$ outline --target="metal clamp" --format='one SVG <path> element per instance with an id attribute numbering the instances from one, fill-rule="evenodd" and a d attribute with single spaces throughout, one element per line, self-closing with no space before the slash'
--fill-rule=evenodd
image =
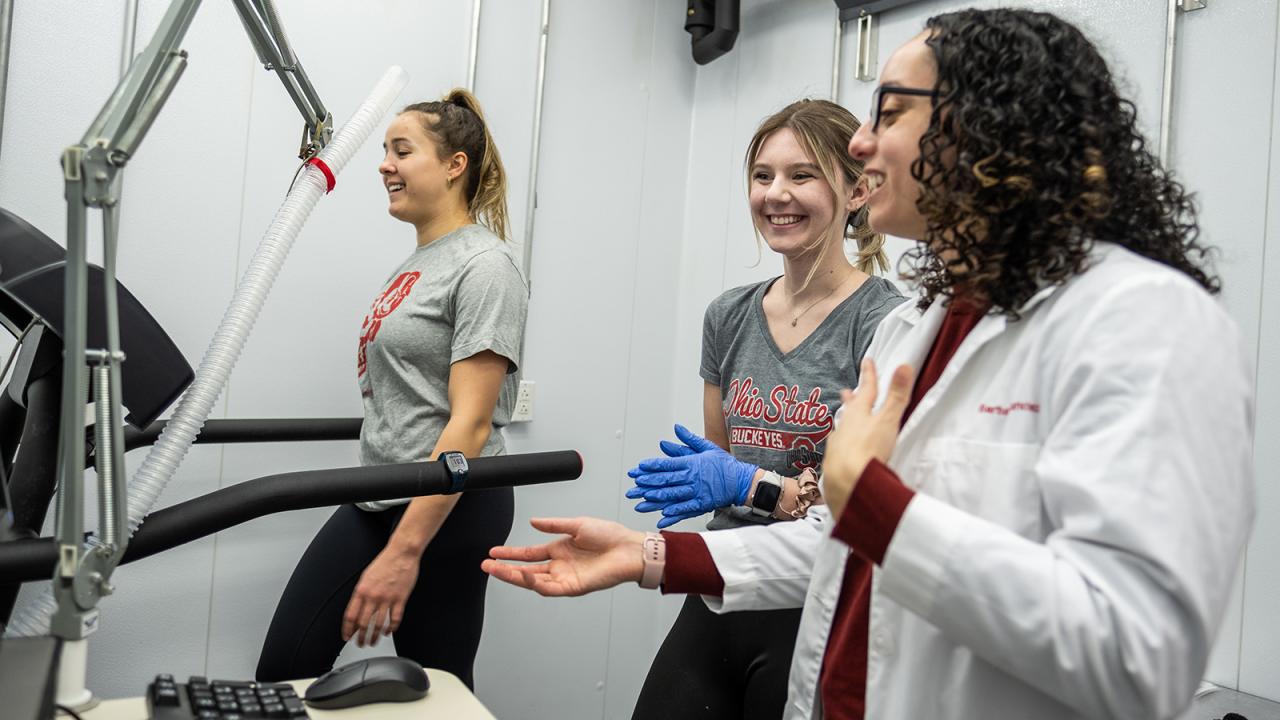
<path id="1" fill-rule="evenodd" d="M 110 352 L 104 349 L 86 349 L 85 354 L 87 364 L 93 367 L 98 367 L 123 363 L 126 359 L 126 354 L 122 351 Z"/>
<path id="2" fill-rule="evenodd" d="M 330 141 L 332 134 L 332 117 L 323 104 L 291 47 L 272 0 L 232 0 L 263 67 L 276 73 L 304 119 L 303 139 L 299 151 L 299 158 L 305 161 L 316 155 Z"/>
<path id="3" fill-rule="evenodd" d="M 877 76 L 878 25 L 875 21 L 875 15 L 864 13 L 857 18 L 857 52 L 855 64 L 855 76 L 859 81 L 870 82 L 875 81 Z"/>

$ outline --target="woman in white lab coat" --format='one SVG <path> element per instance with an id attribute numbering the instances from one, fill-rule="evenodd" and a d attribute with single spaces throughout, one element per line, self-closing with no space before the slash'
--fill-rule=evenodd
<path id="1" fill-rule="evenodd" d="M 921 241 L 910 260 L 921 301 L 899 307 L 878 327 L 856 392 L 846 392 L 841 423 L 828 440 L 823 492 L 828 504 L 807 521 L 704 535 L 668 532 L 660 540 L 592 519 L 535 520 L 536 528 L 569 535 L 535 548 L 494 548 L 493 559 L 537 562 L 527 567 L 486 560 L 488 573 L 547 595 L 576 594 L 659 574 L 666 592 L 700 592 L 717 612 L 803 604 L 805 608 L 792 666 L 786 718 L 1172 718 L 1187 706 L 1202 675 L 1252 520 L 1252 376 L 1233 323 L 1212 297 L 1219 283 L 1206 267 L 1190 198 L 1143 146 L 1131 104 L 1119 96 L 1098 50 L 1074 27 L 1050 14 L 993 9 L 940 15 L 886 62 L 869 119 L 849 143 L 873 189 L 868 204 L 873 229 Z"/>

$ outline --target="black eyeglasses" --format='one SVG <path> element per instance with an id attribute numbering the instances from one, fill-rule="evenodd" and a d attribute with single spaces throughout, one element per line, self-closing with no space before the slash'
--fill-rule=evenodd
<path id="1" fill-rule="evenodd" d="M 873 133 L 878 131 L 881 118 L 882 106 L 886 95 L 894 94 L 927 97 L 936 100 L 939 94 L 937 90 L 894 86 L 877 86 L 873 92 L 871 100 L 872 109 L 871 120 Z"/>

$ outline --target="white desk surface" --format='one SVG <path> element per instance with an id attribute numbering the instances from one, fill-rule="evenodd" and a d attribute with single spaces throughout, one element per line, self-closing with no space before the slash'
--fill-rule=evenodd
<path id="1" fill-rule="evenodd" d="M 483 706 L 457 677 L 445 671 L 433 669 L 426 669 L 430 685 L 427 695 L 420 700 L 404 703 L 377 703 L 338 710 L 324 710 L 307 707 L 307 714 L 313 720 L 430 720 L 495 720 L 493 715 Z M 146 698 L 140 697 L 106 700 L 89 711 L 78 713 L 84 720 L 147 720 Z M 309 679 L 290 682 L 301 698 L 310 683 Z M 70 717 L 59 712 L 58 719 Z"/>

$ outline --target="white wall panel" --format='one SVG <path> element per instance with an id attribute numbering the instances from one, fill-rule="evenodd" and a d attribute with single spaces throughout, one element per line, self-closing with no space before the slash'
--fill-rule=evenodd
<path id="1" fill-rule="evenodd" d="M 635 513 L 634 502 L 623 495 L 634 483 L 622 473 L 640 459 L 657 454 L 657 438 L 671 437 L 673 422 L 696 423 L 696 419 L 676 415 L 667 400 L 677 380 L 690 375 L 688 367 L 674 365 L 671 336 L 674 319 L 680 315 L 679 294 L 671 290 L 679 279 L 678 260 L 685 241 L 683 222 L 687 188 L 676 180 L 684 177 L 691 152 L 691 121 L 695 76 L 688 35 L 683 32 L 680 21 L 685 5 L 677 0 L 661 0 L 651 10 L 653 32 L 647 74 L 639 88 L 644 95 L 643 163 L 637 168 L 644 178 L 634 217 L 637 233 L 633 254 L 635 282 L 630 319 L 629 360 L 625 368 L 626 408 L 622 463 L 614 481 L 614 499 L 618 520 L 635 529 L 654 531 L 657 515 Z M 629 718 L 651 661 L 684 599 L 627 587 L 614 592 L 606 684 L 605 718 Z"/>
<path id="2" fill-rule="evenodd" d="M 673 379 L 671 400 L 674 416 L 701 429 L 703 380 L 698 376 L 704 310 L 729 284 L 726 261 L 732 241 L 754 247 L 753 236 L 732 237 L 728 229 L 734 215 L 747 213 L 743 173 L 739 170 L 749 136 L 736 139 L 736 102 L 741 52 L 732 52 L 697 70 L 690 145 L 687 161 L 687 197 L 684 214 L 684 241 L 680 256 L 679 311 L 673 319 L 676 374 Z M 701 526 L 703 519 L 684 522 L 679 529 L 686 530 Z M 757 267 L 762 278 L 774 270 Z"/>
<path id="3" fill-rule="evenodd" d="M 3 142 L 0 152 L 0 203 L 61 243 L 65 234 L 65 206 L 60 158 L 64 148 L 78 142 L 114 87 L 118 77 L 124 11 L 119 3 L 82 3 L 71 0 L 49 0 L 45 2 L 14 2 Z"/>
<path id="4" fill-rule="evenodd" d="M 501 153 L 508 180 L 509 231 L 518 257 L 522 258 L 528 212 L 528 191 L 533 131 L 541 16 L 541 2 L 514 2 L 483 1 L 474 92 L 483 105 L 490 130 Z"/>
<path id="5" fill-rule="evenodd" d="M 0 139 L 0 207 L 18 215 L 57 242 L 64 244 L 66 209 L 60 159 L 63 148 L 78 141 L 115 84 L 120 57 L 124 10 L 113 4 L 86 5 L 62 0 L 14 4 L 3 135 Z M 7 358 L 15 340 L 5 332 L 0 339 L 0 362 Z M 90 228 L 90 241 L 100 236 L 100 221 Z M 75 16 L 80 22 L 68 28 L 65 19 Z M 35 589 L 25 588 L 23 598 Z"/>
<path id="6" fill-rule="evenodd" d="M 512 543 L 538 540 L 526 522 L 532 516 L 588 514 L 608 518 L 618 517 L 625 470 L 634 438 L 631 413 L 670 378 L 663 350 L 654 347 L 653 329 L 666 321 L 674 304 L 665 299 L 671 252 L 679 247 L 680 231 L 667 223 L 680 216 L 688 106 L 681 83 L 689 83 L 693 73 L 668 55 L 683 22 L 681 4 L 668 1 L 630 6 L 552 2 L 538 192 L 531 271 L 532 293 L 523 377 L 538 383 L 535 421 L 507 428 L 511 451 L 575 447 L 585 458 L 585 476 L 574 483 L 519 489 Z M 630 691 L 613 688 L 615 659 L 632 661 L 629 647 L 615 658 L 612 638 L 648 624 L 656 598 L 630 587 L 577 600 L 544 600 L 512 588 L 490 584 L 485 636 L 478 668 L 480 697 L 499 717 L 600 717 Z M 513 68 L 526 68 L 522 55 L 510 59 Z M 482 71 L 477 78 L 482 89 L 490 81 Z"/>
<path id="7" fill-rule="evenodd" d="M 1273 2 L 1224 3 L 1180 17 L 1176 72 L 1172 164 L 1181 180 L 1197 195 L 1203 242 L 1218 249 L 1217 266 L 1223 285 L 1222 301 L 1240 328 L 1245 353 L 1251 358 L 1258 357 L 1259 332 L 1269 332 L 1261 319 L 1270 155 L 1266 151 L 1274 121 L 1272 114 L 1277 10 Z M 1207 671 L 1209 681 L 1268 697 L 1280 698 L 1280 675 L 1274 668 L 1280 641 L 1280 624 L 1270 617 L 1274 596 L 1254 595 L 1256 586 L 1265 588 L 1274 563 L 1268 561 L 1270 522 L 1280 510 L 1280 502 L 1265 491 L 1275 484 L 1276 473 L 1260 454 L 1256 474 L 1260 490 L 1255 537 Z M 1259 385 L 1257 438 L 1266 438 L 1263 421 L 1280 407 Z M 1222 132 L 1224 118 L 1230 118 L 1231 132 Z M 1260 384 L 1265 376 L 1265 364 L 1258 375 Z M 1241 587 L 1249 593 L 1241 605 Z"/>
<path id="8" fill-rule="evenodd" d="M 1252 138 L 1248 148 L 1257 154 L 1257 164 L 1269 159 L 1266 179 L 1250 175 L 1248 188 L 1231 176 L 1221 178 L 1260 203 L 1249 211 L 1248 218 L 1264 217 L 1267 248 L 1255 261 L 1261 263 L 1262 279 L 1259 296 L 1239 298 L 1242 307 L 1256 302 L 1259 313 L 1256 328 L 1258 345 L 1257 364 L 1256 447 L 1257 513 L 1246 564 L 1240 643 L 1239 690 L 1280 701 L 1280 619 L 1276 612 L 1280 588 L 1280 488 L 1280 449 L 1274 440 L 1280 433 L 1280 377 L 1275 369 L 1280 360 L 1280 145 L 1277 141 L 1280 124 L 1280 22 L 1274 5 L 1258 0 L 1244 12 L 1228 15 L 1239 23 L 1232 29 L 1258 43 L 1270 42 L 1271 57 L 1256 57 L 1251 64 L 1235 64 L 1234 55 L 1218 54 L 1216 64 L 1233 66 L 1217 73 L 1218 79 L 1233 83 L 1243 82 L 1235 73 L 1264 81 L 1270 71 L 1272 86 L 1269 103 L 1258 102 L 1267 95 L 1258 81 L 1236 91 L 1257 93 L 1262 98 L 1223 94 L 1226 88 L 1216 87 L 1211 98 L 1205 89 L 1206 101 L 1199 112 L 1207 113 L 1215 102 L 1250 102 L 1248 111 L 1271 117 L 1269 132 Z M 1201 144 L 1207 161 L 1218 146 L 1237 147 L 1231 133 L 1216 132 L 1219 142 Z M 1223 119 L 1255 123 L 1256 118 L 1238 116 L 1228 109 L 1214 128 L 1221 129 Z M 1240 156 L 1222 159 L 1225 172 Z M 1190 145 L 1198 135 L 1184 135 Z M 1242 275 L 1245 267 L 1243 262 L 1237 264 Z M 1264 186 L 1265 196 L 1257 195 Z M 1251 163 L 1241 169 L 1252 170 Z M 1248 316 L 1236 318 L 1243 323 Z"/>

